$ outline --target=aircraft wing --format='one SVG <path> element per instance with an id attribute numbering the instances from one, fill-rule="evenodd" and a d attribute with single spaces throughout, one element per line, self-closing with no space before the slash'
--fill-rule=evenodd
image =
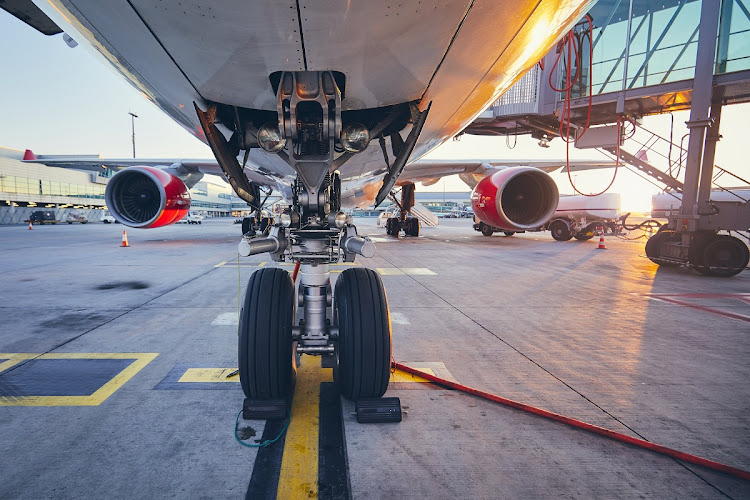
<path id="1" fill-rule="evenodd" d="M 458 174 L 464 178 L 463 173 L 472 176 L 484 177 L 500 170 L 507 168 L 527 166 L 537 168 L 548 173 L 566 169 L 566 162 L 562 160 L 547 160 L 516 159 L 512 160 L 421 160 L 407 165 L 399 179 L 400 182 L 422 182 L 428 185 L 446 176 Z M 579 171 L 615 167 L 615 162 L 608 160 L 575 160 L 570 162 L 570 171 Z"/>
<path id="2" fill-rule="evenodd" d="M 30 163 L 37 163 L 60 168 L 70 168 L 80 170 L 91 170 L 95 171 L 105 167 L 113 169 L 120 169 L 135 166 L 142 166 L 167 167 L 178 164 L 188 168 L 197 168 L 204 174 L 223 175 L 218 163 L 212 159 L 171 159 L 167 158 L 153 159 L 132 158 L 120 159 L 101 158 L 95 155 L 35 155 L 28 150 L 22 161 Z"/>
<path id="3" fill-rule="evenodd" d="M 98 171 L 105 167 L 117 170 L 137 166 L 151 166 L 169 170 L 185 180 L 186 175 L 191 173 L 210 174 L 226 178 L 218 163 L 215 159 L 172 159 L 166 158 L 152 159 L 132 158 L 118 159 L 102 158 L 96 155 L 36 155 L 28 149 L 22 161 L 29 163 L 37 163 L 60 168 L 69 168 L 79 170 L 85 170 Z M 245 172 L 250 182 L 263 186 L 277 188 L 277 183 L 275 177 L 247 168 Z"/>

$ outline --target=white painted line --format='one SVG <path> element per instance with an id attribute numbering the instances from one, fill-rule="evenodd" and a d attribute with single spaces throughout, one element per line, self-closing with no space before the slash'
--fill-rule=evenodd
<path id="1" fill-rule="evenodd" d="M 376 271 L 380 274 L 385 276 L 406 275 L 437 275 L 437 273 L 427 268 L 376 268 Z"/>
<path id="2" fill-rule="evenodd" d="M 226 313 L 221 313 L 212 321 L 211 325 L 221 325 L 219 326 L 228 325 L 230 326 L 235 325 L 239 325 L 239 321 L 237 312 L 230 312 Z"/>
<path id="3" fill-rule="evenodd" d="M 402 268 L 403 272 L 408 275 L 437 275 L 437 273 L 426 268 Z"/>
<path id="4" fill-rule="evenodd" d="M 406 325 L 410 325 L 410 321 L 408 319 L 403 313 L 399 312 L 391 312 L 391 321 L 393 324 Z"/>
<path id="5" fill-rule="evenodd" d="M 376 270 L 380 275 L 387 276 L 402 275 L 405 273 L 399 269 L 395 268 L 376 268 Z"/>

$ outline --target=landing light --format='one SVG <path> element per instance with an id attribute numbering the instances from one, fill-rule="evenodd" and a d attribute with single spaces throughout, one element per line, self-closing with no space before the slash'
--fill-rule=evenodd
<path id="1" fill-rule="evenodd" d="M 259 130 L 257 136 L 258 142 L 261 148 L 268 152 L 273 153 L 281 151 L 286 146 L 286 139 L 281 134 L 276 124 L 270 123 L 265 123 Z"/>
<path id="2" fill-rule="evenodd" d="M 285 212 L 279 215 L 280 222 L 283 227 L 290 227 L 292 223 L 291 215 Z"/>
<path id="3" fill-rule="evenodd" d="M 338 212 L 335 216 L 335 226 L 340 229 L 345 227 L 347 223 L 347 217 L 346 213 L 342 212 Z"/>
<path id="4" fill-rule="evenodd" d="M 369 144 L 370 138 L 369 131 L 365 126 L 358 123 L 351 123 L 343 129 L 341 136 L 341 144 L 347 152 L 358 153 L 365 150 Z"/>

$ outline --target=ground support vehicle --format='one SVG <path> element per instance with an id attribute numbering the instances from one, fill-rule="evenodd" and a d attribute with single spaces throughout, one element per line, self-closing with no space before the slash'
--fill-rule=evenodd
<path id="1" fill-rule="evenodd" d="M 68 224 L 78 223 L 85 224 L 88 222 L 88 218 L 84 215 L 79 213 L 73 212 L 72 212 L 67 215 L 66 220 Z"/>
<path id="2" fill-rule="evenodd" d="M 29 219 L 23 221 L 32 224 L 37 224 L 42 225 L 46 223 L 49 224 L 55 224 L 61 222 L 55 218 L 55 213 L 52 211 L 47 211 L 39 210 L 32 213 Z"/>

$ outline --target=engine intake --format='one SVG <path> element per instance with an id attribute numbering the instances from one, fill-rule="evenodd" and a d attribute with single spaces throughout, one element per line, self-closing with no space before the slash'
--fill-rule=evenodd
<path id="1" fill-rule="evenodd" d="M 471 195 L 472 208 L 477 217 L 486 224 L 502 229 L 518 231 L 536 229 L 549 220 L 555 213 L 560 198 L 557 186 L 551 177 L 543 171 L 532 167 L 516 167 L 502 170 L 482 179 L 474 189 Z"/>
<path id="2" fill-rule="evenodd" d="M 105 194 L 106 203 L 113 216 L 122 223 L 131 227 L 144 228 L 155 228 L 175 223 L 186 215 L 190 207 L 190 198 L 188 189 L 178 177 L 157 168 L 144 166 L 128 168 L 117 173 L 108 183 Z"/>

